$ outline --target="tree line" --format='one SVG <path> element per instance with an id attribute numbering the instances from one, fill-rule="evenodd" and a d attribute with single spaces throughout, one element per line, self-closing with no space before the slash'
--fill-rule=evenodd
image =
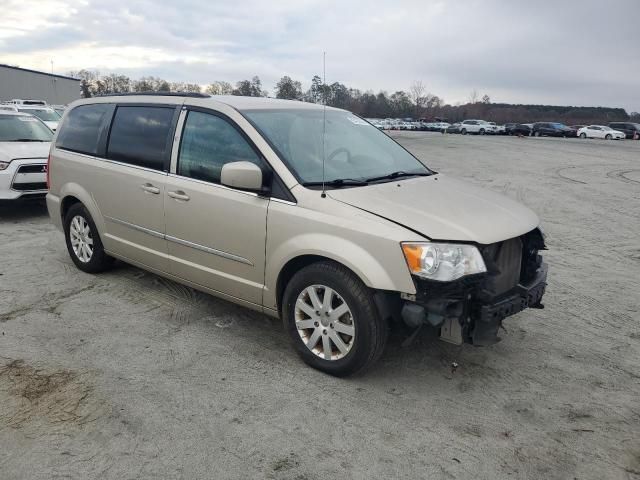
<path id="1" fill-rule="evenodd" d="M 308 89 L 303 89 L 301 82 L 285 75 L 276 84 L 273 94 L 275 98 L 305 101 L 346 109 L 366 118 L 404 118 L 433 120 L 438 119 L 455 122 L 470 118 L 477 118 L 500 123 L 512 122 L 525 123 L 540 121 L 556 121 L 571 125 L 580 124 L 607 123 L 611 121 L 640 121 L 640 114 L 636 112 L 629 114 L 622 108 L 508 104 L 504 103 L 493 103 L 487 94 L 481 95 L 476 89 L 472 90 L 466 103 L 448 104 L 440 97 L 429 92 L 422 81 L 414 81 L 408 90 L 398 90 L 394 92 L 381 91 L 377 93 L 351 88 L 339 82 L 327 84 L 317 75 L 312 78 Z M 145 92 L 194 92 L 215 95 L 270 96 L 258 76 L 236 82 L 235 85 L 225 81 L 215 81 L 203 88 L 199 84 L 180 82 L 171 82 L 152 76 L 131 79 L 124 75 L 113 74 L 103 75 L 96 71 L 80 70 L 68 75 L 81 80 L 81 93 L 84 98 L 107 94 Z"/>

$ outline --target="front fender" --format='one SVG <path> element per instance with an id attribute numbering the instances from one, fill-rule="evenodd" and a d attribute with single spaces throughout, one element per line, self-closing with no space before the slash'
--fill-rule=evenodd
<path id="1" fill-rule="evenodd" d="M 415 293 L 415 286 L 410 275 L 399 244 L 389 241 L 385 249 L 375 247 L 372 251 L 381 251 L 379 257 L 374 255 L 357 243 L 342 237 L 325 233 L 305 233 L 288 238 L 274 248 L 267 256 L 267 262 L 265 270 L 265 287 L 263 303 L 266 308 L 277 309 L 276 287 L 279 275 L 287 263 L 296 258 L 307 255 L 325 257 L 343 265 L 355 273 L 369 288 L 410 293 Z"/>

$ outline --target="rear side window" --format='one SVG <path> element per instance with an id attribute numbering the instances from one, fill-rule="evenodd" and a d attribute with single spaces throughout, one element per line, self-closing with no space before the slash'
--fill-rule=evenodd
<path id="1" fill-rule="evenodd" d="M 175 109 L 167 107 L 143 106 L 118 106 L 115 113 L 109 136 L 106 158 L 126 163 L 133 165 L 162 171 L 171 145 L 170 136 Z"/>
<path id="2" fill-rule="evenodd" d="M 99 139 L 101 128 L 107 116 L 111 115 L 112 109 L 112 105 L 106 104 L 94 104 L 92 105 L 82 105 L 74 108 L 68 113 L 64 122 L 59 131 L 56 143 L 56 148 L 60 148 L 90 155 L 96 155 L 98 151 Z"/>
<path id="3" fill-rule="evenodd" d="M 265 165 L 262 159 L 240 133 L 226 120 L 217 116 L 196 111 L 189 111 L 183 131 L 179 154 L 177 173 L 183 176 L 215 183 L 220 183 L 221 170 L 225 164 L 240 161 L 250 161 L 265 170 Z"/>

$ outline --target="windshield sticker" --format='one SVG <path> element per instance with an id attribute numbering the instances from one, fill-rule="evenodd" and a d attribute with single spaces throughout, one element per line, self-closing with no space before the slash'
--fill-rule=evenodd
<path id="1" fill-rule="evenodd" d="M 26 122 L 37 122 L 38 120 L 34 117 L 26 117 L 20 116 L 17 118 L 21 121 Z"/>
<path id="2" fill-rule="evenodd" d="M 355 116 L 348 116 L 347 119 L 352 123 L 356 125 L 367 125 L 369 124 L 365 121 Z"/>

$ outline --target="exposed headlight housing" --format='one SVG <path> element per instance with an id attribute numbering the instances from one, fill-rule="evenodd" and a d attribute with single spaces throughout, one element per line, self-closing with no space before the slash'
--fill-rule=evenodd
<path id="1" fill-rule="evenodd" d="M 486 266 L 478 249 L 474 245 L 423 242 L 418 243 L 402 243 L 402 249 L 411 274 L 430 280 L 441 281 L 452 281 L 467 275 L 487 272 Z"/>

